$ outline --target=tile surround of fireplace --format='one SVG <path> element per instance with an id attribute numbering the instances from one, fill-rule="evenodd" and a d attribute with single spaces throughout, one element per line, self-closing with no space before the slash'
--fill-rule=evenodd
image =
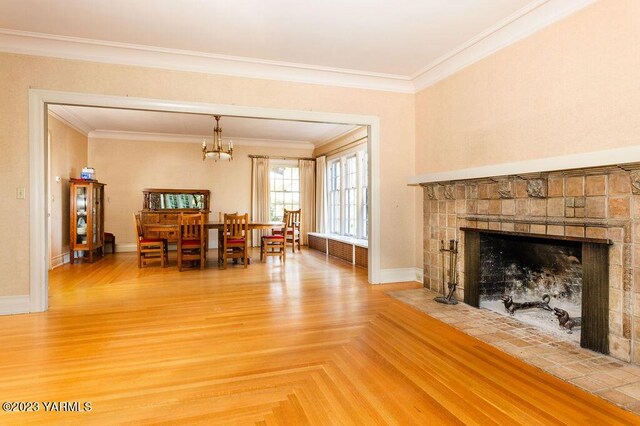
<path id="1" fill-rule="evenodd" d="M 608 344 L 610 354 L 618 359 L 640 364 L 640 344 L 634 345 L 640 337 L 640 267 L 635 266 L 634 258 L 640 259 L 640 164 L 580 170 L 478 179 L 452 182 L 423 183 L 424 200 L 424 287 L 442 293 L 442 260 L 439 250 L 441 240 L 460 240 L 460 252 L 458 266 L 459 286 L 456 294 L 461 301 L 465 296 L 465 271 L 471 261 L 465 252 L 465 235 L 461 228 L 483 231 L 500 231 L 523 235 L 585 240 L 610 241 L 605 259 L 608 271 Z"/>

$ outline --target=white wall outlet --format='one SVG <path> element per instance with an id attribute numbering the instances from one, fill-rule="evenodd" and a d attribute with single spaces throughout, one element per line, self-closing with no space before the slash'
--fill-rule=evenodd
<path id="1" fill-rule="evenodd" d="M 61 182 L 61 178 L 60 176 L 56 176 L 55 179 L 56 182 L 59 183 Z"/>
<path id="2" fill-rule="evenodd" d="M 19 199 L 25 199 L 26 197 L 26 189 L 23 187 L 18 187 L 16 191 L 16 198 Z"/>

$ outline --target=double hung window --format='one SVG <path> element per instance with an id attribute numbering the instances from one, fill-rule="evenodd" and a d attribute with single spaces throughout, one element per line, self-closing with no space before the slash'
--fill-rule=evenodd
<path id="1" fill-rule="evenodd" d="M 368 235 L 368 204 L 367 149 L 364 145 L 340 155 L 328 158 L 327 175 L 327 199 L 329 232 L 335 234 L 362 239 L 366 239 Z"/>
<path id="2" fill-rule="evenodd" d="M 269 198 L 270 214 L 270 220 L 275 221 L 282 221 L 285 209 L 290 210 L 298 210 L 300 207 L 300 188 L 299 169 L 297 165 L 276 163 L 271 165 L 269 174 L 270 186 Z"/>

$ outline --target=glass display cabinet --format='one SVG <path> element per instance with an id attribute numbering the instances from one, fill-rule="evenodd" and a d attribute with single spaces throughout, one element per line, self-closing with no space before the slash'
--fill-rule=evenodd
<path id="1" fill-rule="evenodd" d="M 104 184 L 99 182 L 79 179 L 70 179 L 70 237 L 69 241 L 70 251 L 70 263 L 73 264 L 77 260 L 81 259 L 93 262 L 95 256 L 103 257 L 104 221 Z"/>

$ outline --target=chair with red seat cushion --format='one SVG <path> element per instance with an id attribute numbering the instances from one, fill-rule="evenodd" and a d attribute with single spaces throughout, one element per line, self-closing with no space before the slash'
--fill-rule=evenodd
<path id="1" fill-rule="evenodd" d="M 274 229 L 272 235 L 263 236 L 261 240 L 261 261 L 265 259 L 268 256 L 278 256 L 284 263 L 286 260 L 286 254 L 285 237 L 284 235 L 286 227 L 281 229 Z M 288 220 L 288 212 L 285 211 L 283 222 L 286 224 Z"/>
<path id="2" fill-rule="evenodd" d="M 243 264 L 246 269 L 248 262 L 248 214 L 241 215 L 235 214 L 224 214 L 224 224 L 221 250 L 221 258 L 223 269 L 227 268 L 227 259 L 243 259 Z"/>
<path id="3" fill-rule="evenodd" d="M 179 223 L 178 244 L 177 248 L 178 256 L 178 269 L 182 272 L 183 265 L 187 262 L 198 261 L 200 269 L 204 269 L 206 261 L 204 217 L 204 213 L 181 213 L 179 219 Z"/>
<path id="4" fill-rule="evenodd" d="M 161 267 L 165 267 L 165 262 L 168 262 L 168 252 L 166 240 L 158 238 L 144 238 L 143 231 L 140 217 L 140 213 L 134 213 L 134 222 L 137 247 L 138 267 L 141 268 L 147 264 L 150 261 L 160 260 Z"/>

